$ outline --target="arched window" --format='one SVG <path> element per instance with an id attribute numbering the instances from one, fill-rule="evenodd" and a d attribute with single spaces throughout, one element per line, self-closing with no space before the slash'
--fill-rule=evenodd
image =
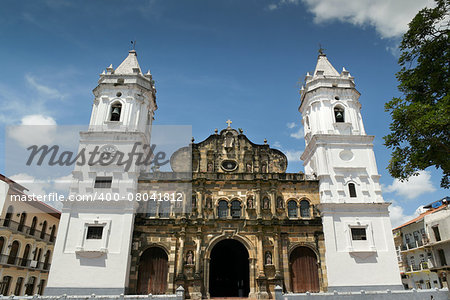
<path id="1" fill-rule="evenodd" d="M 11 249 L 9 254 L 7 263 L 12 265 L 16 264 L 17 256 L 19 252 L 19 249 L 20 245 L 18 241 L 14 241 L 11 245 Z"/>
<path id="2" fill-rule="evenodd" d="M 305 118 L 306 128 L 309 129 L 310 129 L 309 117 L 307 115 Z"/>
<path id="3" fill-rule="evenodd" d="M 298 208 L 297 203 L 296 201 L 292 200 L 288 202 L 288 217 L 290 218 L 294 218 L 298 217 L 297 208 Z"/>
<path id="4" fill-rule="evenodd" d="M 228 214 L 228 205 L 227 201 L 223 200 L 220 200 L 218 204 L 218 217 L 221 218 L 227 218 Z"/>
<path id="5" fill-rule="evenodd" d="M 350 197 L 355 198 L 353 197 L 357 197 L 356 191 L 356 187 L 354 183 L 349 183 L 348 185 Z"/>
<path id="6" fill-rule="evenodd" d="M 40 283 L 38 285 L 38 290 L 37 294 L 39 295 L 43 295 L 44 291 L 45 284 L 45 280 L 43 279 L 41 279 Z"/>
<path id="7" fill-rule="evenodd" d="M 344 122 L 344 109 L 342 107 L 338 106 L 337 105 L 334 109 L 335 121 L 338 122 Z"/>
<path id="8" fill-rule="evenodd" d="M 2 237 L 0 237 L 0 255 L 3 254 L 3 249 L 5 241 L 6 240 Z"/>
<path id="9" fill-rule="evenodd" d="M 29 295 L 33 295 L 35 287 L 36 279 L 36 277 L 34 276 L 30 276 L 28 282 L 25 286 L 26 286 L 25 294 Z"/>
<path id="10" fill-rule="evenodd" d="M 171 205 L 170 201 L 160 201 L 159 204 L 159 217 L 162 218 L 168 218 L 170 217 L 170 213 Z"/>
<path id="11" fill-rule="evenodd" d="M 44 262 L 44 267 L 43 265 L 44 270 L 48 270 L 49 268 L 49 262 L 51 254 L 51 251 L 49 250 L 48 249 L 45 255 L 44 255 L 45 257 Z"/>
<path id="12" fill-rule="evenodd" d="M 21 264 L 21 266 L 29 266 L 28 261 L 30 260 L 28 260 L 31 248 L 31 245 L 29 244 L 28 243 L 25 247 L 25 248 L 22 259 Z"/>
<path id="13" fill-rule="evenodd" d="M 111 105 L 111 110 L 110 121 L 120 121 L 121 112 L 122 108 L 122 104 L 119 102 L 115 102 L 115 103 Z"/>
<path id="14" fill-rule="evenodd" d="M 9 206 L 7 210 L 3 224 L 3 226 L 8 227 L 9 227 L 12 216 L 13 211 L 13 207 L 11 206 Z"/>
<path id="15" fill-rule="evenodd" d="M 41 260 L 42 250 L 40 247 L 37 252 L 37 255 L 35 260 L 37 261 L 37 267 L 38 269 L 41 265 L 41 261 L 40 263 Z"/>
<path id="16" fill-rule="evenodd" d="M 157 202 L 155 201 L 148 201 L 147 204 L 147 208 L 146 217 L 155 217 L 157 212 Z"/>
<path id="17" fill-rule="evenodd" d="M 55 235 L 56 225 L 53 225 L 51 231 L 50 238 L 50 242 L 54 242 L 55 238 Z"/>
<path id="18" fill-rule="evenodd" d="M 305 218 L 310 217 L 310 208 L 309 201 L 305 200 L 302 200 L 300 203 L 300 213 L 302 218 Z"/>
<path id="19" fill-rule="evenodd" d="M 14 294 L 15 295 L 17 296 L 21 294 L 22 287 L 24 279 L 23 277 L 18 277 L 17 280 L 15 289 Z"/>
<path id="20" fill-rule="evenodd" d="M 18 227 L 18 231 L 22 232 L 26 221 L 26 218 L 27 216 L 25 212 L 23 212 L 20 217 L 19 225 Z"/>
<path id="21" fill-rule="evenodd" d="M 5 296 L 9 295 L 9 290 L 12 277 L 10 276 L 4 276 L 2 281 L 0 285 L 0 294 Z"/>
<path id="22" fill-rule="evenodd" d="M 33 217 L 32 222 L 30 229 L 30 230 L 29 234 L 33 236 L 34 235 L 37 223 L 37 217 Z"/>
<path id="23" fill-rule="evenodd" d="M 43 223 L 41 232 L 40 237 L 42 239 L 46 238 L 45 237 L 46 232 L 47 228 L 47 223 L 45 220 Z"/>
<path id="24" fill-rule="evenodd" d="M 231 214 L 232 218 L 240 218 L 241 216 L 241 205 L 240 201 L 236 200 L 233 200 L 231 203 Z"/>

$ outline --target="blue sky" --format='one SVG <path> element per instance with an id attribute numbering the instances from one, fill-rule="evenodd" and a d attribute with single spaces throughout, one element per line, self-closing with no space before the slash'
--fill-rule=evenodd
<path id="1" fill-rule="evenodd" d="M 319 43 L 324 47 L 328 58 L 339 72 L 343 66 L 355 77 L 357 88 L 361 93 L 362 112 L 367 133 L 375 136 L 375 152 L 386 201 L 395 202 L 392 207 L 393 223 L 398 224 L 414 214 L 417 207 L 446 196 L 448 192 L 439 188 L 440 172 L 430 169 L 409 183 L 397 183 L 386 171 L 390 153 L 383 145 L 382 137 L 388 133 L 389 116 L 384 110 L 384 103 L 398 94 L 395 74 L 398 70 L 396 46 L 410 19 L 429 2 L 422 0 L 387 1 L 296 0 L 166 1 L 137 0 L 127 1 L 79 1 L 49 0 L 45 1 L 7 1 L 0 11 L 0 54 L 2 58 L 0 74 L 0 103 L 1 149 L 4 153 L 5 126 L 23 124 L 88 125 L 93 97 L 92 92 L 100 73 L 111 64 L 116 68 L 126 56 L 132 39 L 137 41 L 138 60 L 143 70 L 150 69 L 156 82 L 158 108 L 154 125 L 192 125 L 193 134 L 197 142 L 226 126 L 225 120 L 232 119 L 234 128 L 243 128 L 244 132 L 253 142 L 260 143 L 266 138 L 270 144 L 286 153 L 289 159 L 289 173 L 303 170 L 299 157 L 304 148 L 299 111 L 299 88 L 307 71 L 314 71 Z M 4 158 L 0 165 L 4 173 Z"/>

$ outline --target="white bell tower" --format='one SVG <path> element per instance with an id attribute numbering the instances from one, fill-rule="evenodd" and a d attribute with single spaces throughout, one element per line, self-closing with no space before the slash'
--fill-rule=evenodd
<path id="1" fill-rule="evenodd" d="M 75 166 L 69 195 L 69 199 L 80 199 L 84 197 L 92 201 L 66 201 L 63 208 L 47 287 L 45 291 L 46 295 L 89 295 L 93 293 L 101 295 L 125 293 L 127 289 L 134 218 L 137 206 L 134 201 L 129 201 L 137 191 L 138 178 L 143 168 L 134 163 L 136 157 L 130 165 L 120 165 L 116 163 L 105 165 L 86 162 Z M 157 108 L 156 101 L 156 92 L 150 72 L 143 74 L 138 63 L 136 51 L 131 50 L 125 60 L 114 70 L 111 64 L 101 75 L 97 86 L 93 91 L 95 98 L 88 132 L 80 132 L 80 141 L 79 152 L 84 150 L 86 154 L 96 151 L 101 153 L 94 159 L 98 160 L 100 154 L 108 155 L 121 152 L 125 154 L 124 161 L 134 152 L 145 152 L 143 145 L 149 145 L 151 129 L 154 112 Z"/>
<path id="2" fill-rule="evenodd" d="M 389 204 L 383 201 L 373 147 L 374 136 L 366 135 L 360 111 L 362 106 L 358 100 L 360 95 L 355 86 L 354 79 L 344 67 L 341 73 L 337 72 L 321 51 L 313 75 L 307 74 L 305 80 L 305 87 L 302 86 L 300 111 L 304 128 L 306 146 L 301 158 L 304 162 L 306 174 L 314 174 L 318 177 L 321 203 L 319 209 L 322 216 L 326 250 L 326 260 L 329 291 L 373 290 L 402 289 L 388 209 Z"/>

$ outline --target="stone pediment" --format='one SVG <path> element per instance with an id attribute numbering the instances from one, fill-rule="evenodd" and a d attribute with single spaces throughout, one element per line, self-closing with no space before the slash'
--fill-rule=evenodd
<path id="1" fill-rule="evenodd" d="M 170 161 L 172 169 L 176 172 L 187 171 L 186 162 L 191 153 L 192 165 L 192 172 L 197 173 L 285 173 L 287 166 L 287 158 L 281 151 L 272 148 L 267 144 L 256 144 L 252 142 L 243 134 L 242 130 L 236 130 L 229 127 L 221 131 L 211 135 L 206 139 L 198 143 L 192 143 L 191 148 L 187 147 L 180 149 L 173 154 Z"/>

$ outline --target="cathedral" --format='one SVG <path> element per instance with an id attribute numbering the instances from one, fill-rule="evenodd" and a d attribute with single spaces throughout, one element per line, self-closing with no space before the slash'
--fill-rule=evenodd
<path id="1" fill-rule="evenodd" d="M 246 297 L 254 299 L 272 299 L 277 285 L 286 293 L 395 289 L 402 289 L 391 229 L 387 204 L 382 198 L 372 141 L 374 137 L 366 135 L 360 111 L 359 92 L 355 89 L 354 79 L 346 69 L 338 73 L 324 54 L 320 52 L 314 73 L 306 75 L 299 110 L 302 115 L 306 146 L 302 156 L 306 173 L 286 173 L 287 159 L 283 153 L 267 144 L 255 144 L 246 137 L 244 130 L 232 128 L 230 120 L 222 131 L 215 130 L 205 141 L 194 142 L 173 152 L 170 158 L 170 170 L 147 169 L 136 163 L 125 171 L 123 165 L 75 165 L 70 195 L 93 194 L 100 191 L 123 195 L 152 195 L 163 186 L 177 183 L 186 187 L 182 202 L 158 201 L 114 201 L 64 202 L 46 294 L 51 295 L 72 294 L 76 295 L 141 294 L 174 294 L 179 285 L 183 287 L 187 298 L 194 299 L 217 297 Z M 80 134 L 80 149 L 91 151 L 96 147 L 108 154 L 116 152 L 131 153 L 136 145 L 151 144 L 154 113 L 157 108 L 154 82 L 150 73 L 142 73 L 135 50 L 131 50 L 125 60 L 115 70 L 111 65 L 101 75 L 96 88 L 89 130 Z M 176 174 L 189 173 L 188 178 L 178 178 Z M 187 163 L 189 169 L 183 169 L 182 165 Z"/>

